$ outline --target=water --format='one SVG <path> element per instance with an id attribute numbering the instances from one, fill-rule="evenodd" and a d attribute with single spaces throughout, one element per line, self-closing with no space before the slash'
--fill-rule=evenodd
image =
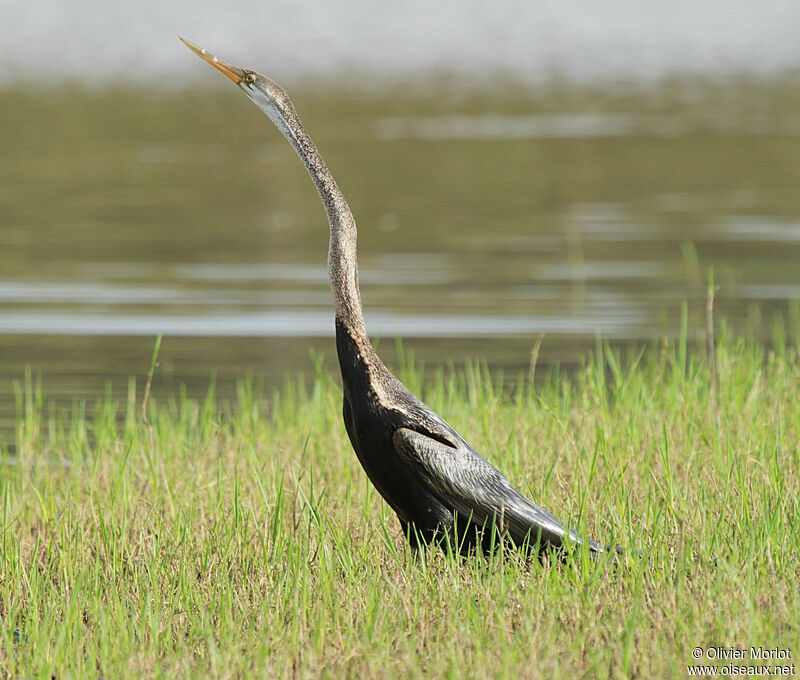
<path id="1" fill-rule="evenodd" d="M 770 338 L 778 317 L 788 321 L 800 297 L 800 101 L 792 79 L 713 85 L 687 81 L 646 91 L 558 86 L 536 89 L 498 87 L 475 92 L 386 89 L 374 94 L 299 89 L 294 101 L 347 196 L 358 222 L 362 289 L 368 327 L 389 363 L 397 362 L 395 336 L 431 367 L 479 356 L 510 376 L 527 368 L 532 348 L 543 333 L 542 362 L 575 363 L 600 335 L 618 344 L 639 344 L 679 334 L 682 303 L 688 304 L 690 336 L 702 343 L 707 270 L 714 267 L 718 311 L 734 328 Z M 0 116 L 0 226 L 0 431 L 8 442 L 15 401 L 13 386 L 29 365 L 58 405 L 111 393 L 125 399 L 130 375 L 142 385 L 156 333 L 165 334 L 154 394 L 166 397 L 184 383 L 191 394 L 202 395 L 214 375 L 222 399 L 232 396 L 236 380 L 250 374 L 270 388 L 300 371 L 310 374 L 312 352 L 334 369 L 333 313 L 326 273 L 327 229 L 322 208 L 300 161 L 260 113 L 220 78 L 210 90 L 157 94 L 123 89 L 107 93 L 61 90 L 47 100 L 14 88 L 4 92 Z"/>
<path id="2" fill-rule="evenodd" d="M 0 84 L 78 81 L 95 85 L 123 81 L 173 89 L 212 75 L 190 61 L 174 35 L 183 35 L 234 63 L 267 70 L 281 81 L 347 79 L 361 87 L 373 87 L 399 78 L 410 79 L 434 72 L 444 74 L 468 88 L 503 76 L 529 83 L 557 79 L 585 83 L 604 81 L 646 82 L 676 75 L 772 74 L 800 67 L 800 5 L 792 0 L 727 0 L 724 5 L 688 0 L 654 3 L 619 0 L 613 3 L 566 0 L 556 3 L 524 3 L 511 1 L 449 0 L 442 2 L 367 3 L 348 0 L 274 0 L 270 2 L 183 0 L 161 3 L 40 0 L 26 3 L 4 0 L 0 5 L 0 21 L 4 27 Z"/>

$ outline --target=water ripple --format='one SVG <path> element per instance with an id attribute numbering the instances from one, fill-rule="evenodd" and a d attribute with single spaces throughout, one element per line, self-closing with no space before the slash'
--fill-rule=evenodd
<path id="1" fill-rule="evenodd" d="M 153 336 L 160 333 L 171 336 L 242 337 L 329 337 L 334 335 L 334 312 L 283 310 L 279 311 L 170 315 L 43 312 L 0 313 L 0 333 L 38 335 L 96 335 Z M 446 314 L 424 315 L 378 311 L 367 314 L 368 329 L 371 335 L 393 337 L 483 337 L 553 333 L 588 335 L 599 333 L 611 338 L 633 338 L 644 337 L 636 330 L 643 326 L 648 317 L 640 307 L 632 306 L 609 315 L 604 311 L 572 315 L 513 316 L 509 315 Z"/>

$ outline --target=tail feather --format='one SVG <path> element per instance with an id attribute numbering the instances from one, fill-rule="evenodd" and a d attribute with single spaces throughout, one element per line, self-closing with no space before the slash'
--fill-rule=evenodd
<path id="1" fill-rule="evenodd" d="M 516 544 L 526 543 L 533 545 L 539 543 L 554 548 L 558 548 L 568 545 L 582 546 L 586 545 L 591 555 L 595 557 L 606 550 L 601 544 L 591 538 L 582 536 L 574 529 L 567 529 L 554 515 L 515 492 L 514 502 L 510 503 L 505 511 L 504 523 L 508 528 L 509 534 Z"/>

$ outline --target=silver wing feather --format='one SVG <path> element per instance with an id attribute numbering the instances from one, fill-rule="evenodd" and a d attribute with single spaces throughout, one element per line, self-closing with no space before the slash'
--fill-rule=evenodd
<path id="1" fill-rule="evenodd" d="M 394 434 L 393 441 L 397 454 L 415 468 L 432 493 L 461 517 L 471 517 L 475 524 L 489 526 L 494 520 L 502 532 L 506 531 L 518 546 L 527 541 L 532 545 L 538 541 L 559 548 L 566 540 L 580 544 L 585 541 L 573 530 L 569 531 L 550 513 L 530 501 L 517 492 L 499 471 L 462 441 L 450 446 L 417 431 L 400 427 Z M 602 552 L 602 546 L 587 538 L 588 547 L 592 553 Z"/>

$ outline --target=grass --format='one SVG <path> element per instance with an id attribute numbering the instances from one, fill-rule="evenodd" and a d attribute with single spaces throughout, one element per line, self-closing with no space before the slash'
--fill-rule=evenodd
<path id="1" fill-rule="evenodd" d="M 434 551 L 415 561 L 404 546 L 397 521 L 368 483 L 347 441 L 341 419 L 339 382 L 317 365 L 313 382 L 293 381 L 267 399 L 244 382 L 234 403 L 218 405 L 211 388 L 205 401 L 150 396 L 145 420 L 134 382 L 124 404 L 105 399 L 90 408 L 77 402 L 71 413 L 52 414 L 35 383 L 18 389 L 17 453 L 3 453 L 0 481 L 0 675 L 23 677 L 244 677 L 385 677 L 654 677 L 685 676 L 693 647 L 798 647 L 800 614 L 798 467 L 800 460 L 800 363 L 797 350 L 781 341 L 771 348 L 723 333 L 716 340 L 715 370 L 683 341 L 634 353 L 613 351 L 602 342 L 573 375 L 539 366 L 534 387 L 522 378 L 509 389 L 479 364 L 427 375 L 413 364 L 399 367 L 401 376 L 524 491 L 583 531 L 629 550 L 619 568 L 578 555 L 565 564 L 525 563 L 517 556 L 455 560 Z"/>

